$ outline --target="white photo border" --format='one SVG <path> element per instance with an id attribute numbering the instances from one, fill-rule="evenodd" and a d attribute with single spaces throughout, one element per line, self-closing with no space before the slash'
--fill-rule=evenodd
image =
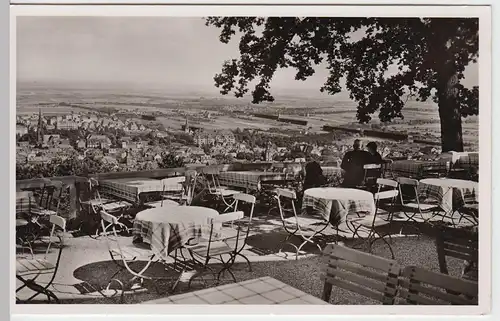
<path id="1" fill-rule="evenodd" d="M 86 316 L 94 318 L 104 314 L 121 314 L 120 319 L 141 315 L 182 314 L 201 315 L 214 314 L 226 315 L 253 314 L 336 316 L 341 315 L 359 316 L 378 315 L 468 315 L 489 314 L 491 307 L 491 252 L 492 254 L 491 239 L 493 222 L 491 205 L 492 159 L 492 90 L 492 31 L 491 6 L 448 6 L 444 5 L 422 6 L 404 6 L 400 5 L 384 5 L 342 6 L 322 5 L 306 6 L 267 5 L 263 6 L 195 5 L 149 5 L 134 6 L 120 5 L 11 5 L 10 12 L 10 104 L 9 126 L 3 126 L 10 131 L 3 137 L 9 137 L 9 148 L 8 171 L 10 182 L 9 197 L 4 204 L 9 204 L 8 213 L 15 211 L 14 197 L 15 187 L 15 143 L 13 137 L 15 130 L 16 96 L 16 17 L 23 16 L 177 16 L 191 17 L 196 16 L 244 16 L 253 15 L 270 16 L 274 15 L 305 16 L 383 16 L 406 17 L 420 16 L 433 17 L 480 17 L 480 54 L 479 58 L 480 108 L 479 118 L 480 174 L 480 212 L 489 214 L 481 216 L 480 233 L 480 298 L 479 305 L 475 307 L 451 306 L 439 307 L 405 306 L 260 306 L 256 309 L 243 309 L 239 306 L 169 306 L 168 311 L 162 306 L 152 305 L 16 305 L 13 293 L 15 285 L 14 271 L 15 254 L 12 247 L 8 246 L 11 260 L 9 275 L 9 300 L 11 312 L 24 319 L 23 314 L 84 314 L 92 311 L 92 315 Z M 9 214 L 10 219 L 8 224 L 10 236 L 9 245 L 14 243 L 14 221 Z M 463 1 L 447 1 L 462 5 Z M 22 3 L 32 3 L 37 1 L 27 0 Z M 52 320 L 55 316 L 46 316 Z M 263 5 L 262 1 L 254 1 Z"/>

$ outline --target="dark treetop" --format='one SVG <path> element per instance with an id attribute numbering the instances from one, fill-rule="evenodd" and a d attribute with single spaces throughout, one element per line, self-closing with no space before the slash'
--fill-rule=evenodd
<path id="1" fill-rule="evenodd" d="M 254 103 L 274 100 L 269 84 L 277 69 L 290 67 L 297 69 L 296 80 L 304 80 L 314 74 L 316 65 L 325 63 L 329 73 L 321 90 L 333 95 L 341 91 L 340 79 L 344 78 L 351 98 L 357 102 L 357 119 L 363 123 L 370 122 L 372 114 L 379 110 L 380 121 L 388 121 L 394 118 L 403 118 L 402 109 L 410 96 L 423 102 L 430 98 L 438 105 L 441 122 L 441 136 L 443 151 L 463 151 L 461 117 L 478 114 L 478 86 L 470 89 L 461 85 L 466 65 L 478 60 L 478 18 L 361 18 L 275 17 L 271 18 L 257 17 L 208 17 L 205 24 L 221 28 L 220 41 L 227 44 L 237 31 L 241 34 L 239 42 L 240 58 L 225 61 L 221 73 L 213 77 L 222 94 L 232 93 L 237 97 L 241 97 L 248 92 L 250 82 L 255 83 L 252 93 Z M 388 68 L 396 66 L 397 73 L 387 74 Z M 352 37 L 360 33 L 362 37 Z"/>

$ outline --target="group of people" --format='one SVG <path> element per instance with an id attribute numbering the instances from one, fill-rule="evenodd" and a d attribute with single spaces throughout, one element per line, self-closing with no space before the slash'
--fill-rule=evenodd
<path id="1" fill-rule="evenodd" d="M 366 146 L 366 150 L 363 149 L 362 142 L 358 139 L 356 139 L 353 144 L 353 150 L 347 152 L 344 156 L 341 164 L 341 168 L 344 172 L 342 186 L 344 187 L 351 188 L 359 186 L 363 183 L 365 176 L 365 171 L 364 166 L 368 164 L 383 164 L 384 162 L 383 158 L 377 150 L 377 144 L 374 142 L 369 142 Z M 303 190 L 315 187 L 320 187 L 326 185 L 327 181 L 326 177 L 323 174 L 321 167 L 317 162 L 314 161 L 307 164 L 305 168 L 305 177 L 303 185 Z"/>

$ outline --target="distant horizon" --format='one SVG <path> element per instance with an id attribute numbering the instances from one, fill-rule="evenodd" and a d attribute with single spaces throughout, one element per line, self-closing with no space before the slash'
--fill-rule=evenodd
<path id="1" fill-rule="evenodd" d="M 221 71 L 222 65 L 225 60 L 239 57 L 239 33 L 227 45 L 219 41 L 220 29 L 205 26 L 203 17 L 133 17 L 63 16 L 17 16 L 16 38 L 17 82 L 55 83 L 94 86 L 96 90 L 105 87 L 156 91 L 189 92 L 199 92 L 209 96 L 228 97 L 220 94 L 214 83 L 214 76 Z M 329 75 L 325 62 L 315 66 L 316 73 L 304 81 L 295 80 L 296 69 L 290 68 L 277 70 L 270 84 L 271 92 L 275 95 L 292 94 L 307 97 L 317 97 L 329 99 L 333 96 L 319 92 Z M 477 64 L 470 64 L 465 71 L 465 78 L 461 83 L 470 88 L 478 84 L 479 69 Z M 389 74 L 396 71 L 395 66 L 388 69 Z M 349 96 L 342 93 L 332 97 Z M 243 99 L 250 99 L 250 92 Z M 343 89 L 346 89 L 342 80 Z"/>
<path id="2" fill-rule="evenodd" d="M 45 89 L 63 89 L 92 91 L 105 92 L 113 90 L 136 94 L 140 93 L 149 94 L 181 95 L 190 94 L 198 94 L 205 97 L 246 101 L 251 101 L 251 95 L 247 95 L 241 98 L 236 98 L 233 94 L 226 95 L 222 95 L 214 85 L 215 91 L 208 90 L 204 88 L 179 88 L 149 84 L 134 84 L 126 82 L 98 82 L 80 81 L 48 80 L 31 80 L 17 79 L 17 91 L 22 90 L 29 90 L 39 87 Z M 284 97 L 310 98 L 324 99 L 328 100 L 332 99 L 337 100 L 340 98 L 343 100 L 350 100 L 348 91 L 344 90 L 334 95 L 320 92 L 320 88 L 315 89 L 311 88 L 295 89 L 287 90 L 283 88 L 271 88 L 271 92 L 275 95 L 275 98 Z"/>

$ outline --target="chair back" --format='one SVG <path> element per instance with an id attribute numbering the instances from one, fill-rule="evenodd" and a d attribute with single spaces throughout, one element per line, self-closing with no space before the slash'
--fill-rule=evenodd
<path id="1" fill-rule="evenodd" d="M 59 211 L 60 205 L 65 192 L 69 194 L 70 186 L 68 185 L 64 185 L 64 183 L 60 181 L 53 181 L 53 187 L 52 185 L 53 191 L 48 205 L 46 208 L 50 210 L 54 208 L 54 210 L 57 214 Z"/>
<path id="2" fill-rule="evenodd" d="M 405 203 L 410 202 L 408 201 L 414 200 L 419 204 L 418 192 L 417 188 L 419 183 L 419 181 L 415 179 L 403 177 L 399 177 L 398 179 L 397 177 L 398 188 L 400 197 L 401 205 L 405 206 Z M 412 194 L 408 195 L 410 191 L 411 193 Z M 405 193 L 403 193 L 403 188 L 404 190 Z M 406 201 L 405 199 L 406 196 Z"/>
<path id="3" fill-rule="evenodd" d="M 244 193 L 239 193 L 232 196 L 235 201 L 235 211 L 238 211 L 238 205 L 242 202 L 249 204 L 251 204 L 251 207 L 249 215 L 249 221 L 251 221 L 253 217 L 253 214 L 256 201 L 256 197 L 252 195 Z"/>
<path id="4" fill-rule="evenodd" d="M 382 178 L 378 178 L 376 182 L 378 187 L 377 188 L 377 192 L 375 195 L 375 203 L 378 210 L 378 206 L 381 199 L 391 199 L 393 206 L 396 202 L 397 196 L 399 195 L 398 182 L 390 179 Z M 390 191 L 392 191 L 392 193 L 384 195 L 382 189 L 382 188 L 386 187 L 391 187 Z"/>
<path id="5" fill-rule="evenodd" d="M 392 168 L 393 160 L 391 159 L 383 159 L 382 170 L 382 177 L 384 178 L 388 176 L 387 173 L 392 173 Z"/>
<path id="6" fill-rule="evenodd" d="M 186 181 L 186 177 L 184 176 L 178 176 L 176 177 L 170 177 L 162 179 L 161 182 L 164 191 L 171 189 L 176 189 L 174 188 L 182 189 L 183 185 Z"/>
<path id="7" fill-rule="evenodd" d="M 243 211 L 236 211 L 234 212 L 224 213 L 217 216 L 209 219 L 209 223 L 211 227 L 210 232 L 209 241 L 207 247 L 206 258 L 209 258 L 210 249 L 214 240 L 214 235 L 215 229 L 213 228 L 217 225 L 221 226 L 222 225 L 229 224 L 231 228 L 236 228 L 237 234 L 229 239 L 235 243 L 226 241 L 226 245 L 233 246 L 234 251 L 238 251 L 240 249 L 245 246 L 249 231 L 247 227 L 247 231 L 244 235 L 241 231 L 242 229 L 241 224 L 235 224 L 235 222 L 245 217 Z"/>
<path id="8" fill-rule="evenodd" d="M 99 183 L 97 179 L 91 177 L 86 180 L 83 184 L 85 192 L 84 194 L 87 194 L 89 200 L 96 200 L 98 204 L 91 203 L 91 207 L 94 213 L 97 214 L 99 210 L 103 203 L 103 201 L 99 192 Z M 79 198 L 79 201 L 81 205 L 83 203 L 81 198 Z M 79 194 L 82 195 L 82 193 Z"/>
<path id="9" fill-rule="evenodd" d="M 295 206 L 295 201 L 297 198 L 295 192 L 290 190 L 278 188 L 276 191 L 277 195 L 278 206 L 281 218 L 284 221 L 286 218 L 291 216 L 290 214 L 297 218 L 297 214 Z"/>
<path id="10" fill-rule="evenodd" d="M 60 181 L 52 181 L 48 179 L 43 179 L 43 185 L 40 190 L 39 199 L 39 206 L 45 209 L 51 210 L 55 206 L 57 206 L 57 200 L 59 200 L 62 192 L 63 187 L 63 183 Z"/>
<path id="11" fill-rule="evenodd" d="M 399 188 L 398 187 L 398 182 L 390 179 L 382 178 L 378 178 L 376 182 L 379 187 L 387 186 L 392 187 L 395 189 Z"/>
<path id="12" fill-rule="evenodd" d="M 207 188 L 210 194 L 216 194 L 217 192 L 220 188 L 220 184 L 219 180 L 220 170 L 218 167 L 211 166 L 200 169 L 200 172 L 205 179 L 206 180 Z"/>
<path id="13" fill-rule="evenodd" d="M 472 231 L 442 226 L 435 229 L 436 239 L 435 238 L 439 265 L 441 274 L 449 274 L 447 266 L 447 257 L 451 257 L 466 261 L 470 264 L 478 264 L 478 234 Z"/>
<path id="14" fill-rule="evenodd" d="M 168 197 L 180 203 L 185 200 L 188 201 L 187 193 L 186 180 L 186 176 L 178 176 L 176 177 L 169 177 L 161 180 L 162 191 L 161 189 L 162 197 L 161 206 L 163 206 L 163 202 L 164 196 L 168 195 Z"/>
<path id="15" fill-rule="evenodd" d="M 478 283 L 437 272 L 430 271 L 416 266 L 408 266 L 403 271 L 400 281 L 399 296 L 404 300 L 406 304 L 421 305 L 477 305 L 478 301 Z"/>
<path id="16" fill-rule="evenodd" d="M 63 217 L 56 215 L 53 215 L 49 216 L 49 221 L 52 225 L 51 228 L 49 240 L 46 250 L 45 255 L 45 257 L 47 257 L 51 247 L 53 243 L 53 240 L 55 236 L 56 230 L 57 229 L 61 230 L 64 233 L 66 230 L 66 221 Z M 59 235 L 57 235 L 60 245 L 58 257 L 56 266 L 58 265 L 63 246 L 62 247 L 63 242 L 63 238 Z"/>
<path id="17" fill-rule="evenodd" d="M 121 256 L 122 250 L 119 240 L 118 242 L 118 235 L 116 227 L 120 224 L 118 218 L 110 214 L 103 210 L 100 210 L 102 233 L 104 237 L 109 251 L 113 248 L 112 244 L 116 244 L 116 246 L 120 253 Z"/>
<path id="18" fill-rule="evenodd" d="M 322 278 L 324 282 L 322 298 L 324 301 L 329 302 L 333 286 L 356 293 L 375 300 L 387 305 L 394 304 L 397 292 L 398 278 L 401 271 L 401 267 L 396 261 L 380 257 L 344 246 L 333 244 L 329 244 L 324 250 L 324 258 L 325 262 L 324 267 L 325 272 Z"/>
<path id="19" fill-rule="evenodd" d="M 224 213 L 210 219 L 210 223 L 213 224 L 220 223 L 222 224 L 235 221 L 243 218 L 244 216 L 244 212 L 242 211 L 238 211 L 234 212 Z"/>

